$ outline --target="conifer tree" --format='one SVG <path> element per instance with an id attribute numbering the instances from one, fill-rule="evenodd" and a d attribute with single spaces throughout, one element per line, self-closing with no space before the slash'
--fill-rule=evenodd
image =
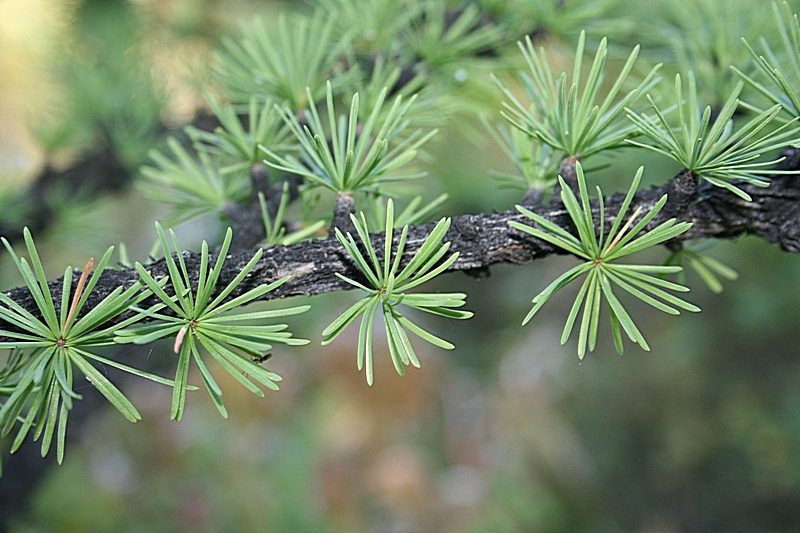
<path id="1" fill-rule="evenodd" d="M 352 329 L 354 366 L 370 385 L 381 386 L 374 358 L 387 354 L 398 374 L 421 365 L 417 350 L 426 344 L 457 352 L 459 343 L 443 324 L 493 310 L 472 305 L 456 271 L 483 278 L 503 262 L 532 272 L 530 285 L 518 288 L 532 303 L 522 315 L 507 319 L 525 326 L 552 312 L 550 301 L 567 302 L 559 341 L 582 360 L 608 341 L 619 353 L 652 349 L 640 313 L 697 313 L 690 290 L 704 285 L 716 293 L 736 277 L 736 265 L 726 266 L 705 251 L 708 243 L 752 234 L 793 254 L 800 252 L 798 209 L 800 160 L 800 28 L 793 4 L 777 1 L 743 27 L 708 16 L 715 2 L 658 2 L 659 32 L 625 16 L 626 7 L 612 0 L 559 2 L 321 0 L 274 18 L 249 21 L 223 38 L 215 54 L 203 114 L 178 131 L 168 132 L 157 122 L 161 94 L 145 60 L 126 53 L 134 65 L 107 64 L 90 81 L 69 87 L 72 103 L 93 101 L 91 116 L 78 123 L 66 113 L 38 131 L 47 153 L 70 150 L 77 158 L 68 169 L 44 168 L 31 189 L 4 194 L 0 213 L 5 259 L 17 269 L 21 283 L 0 293 L 0 430 L 12 453 L 29 440 L 39 441 L 42 456 L 53 450 L 62 463 L 69 417 L 85 377 L 128 421 L 142 418 L 136 406 L 102 369 L 111 367 L 172 389 L 171 417 L 178 421 L 191 406 L 191 390 L 202 389 L 227 418 L 221 374 L 268 402 L 283 378 L 268 368 L 273 357 L 291 357 L 292 347 L 312 342 L 323 346 Z M 110 246 L 101 257 L 53 279 L 36 242 L 55 219 L 53 193 L 76 205 L 107 191 L 134 187 L 166 208 L 164 217 L 142 228 L 157 243 L 148 257 L 129 258 L 124 245 Z M 515 190 L 517 198 L 491 212 L 449 212 L 451 190 L 441 190 L 429 160 L 443 142 L 458 142 L 508 157 L 486 181 Z M 302 329 L 308 340 L 293 333 L 322 293 L 355 292 L 332 322 Z M 130 345 L 149 345 L 166 339 L 165 371 L 124 355 Z M 222 226 L 193 250 L 183 245 L 178 230 L 199 221 Z M 576 260 L 551 280 L 534 275 L 541 259 L 567 254 Z M 113 71 L 138 82 L 122 100 L 113 98 Z M 61 73 L 67 80 L 85 76 L 77 54 Z M 440 140 L 441 129 L 463 129 L 457 140 Z M 114 45 L 128 49 L 133 43 L 116 35 Z M 740 20 L 754 11 L 740 1 Z M 434 279 L 449 278 L 447 293 Z"/>

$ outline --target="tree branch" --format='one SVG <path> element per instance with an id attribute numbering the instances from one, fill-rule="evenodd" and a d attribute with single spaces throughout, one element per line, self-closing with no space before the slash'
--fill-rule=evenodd
<path id="1" fill-rule="evenodd" d="M 723 189 L 702 183 L 691 201 L 681 198 L 676 201 L 669 199 L 664 208 L 648 225 L 652 228 L 670 218 L 691 222 L 693 226 L 675 240 L 708 238 L 731 239 L 748 234 L 757 236 L 790 252 L 800 253 L 800 181 L 793 175 L 780 174 L 773 177 L 770 188 L 741 185 L 754 201 L 748 202 Z M 328 238 L 266 249 L 253 270 L 228 298 L 233 298 L 263 283 L 268 283 L 288 275 L 291 279 L 261 299 L 274 299 L 300 295 L 314 295 L 353 288 L 336 276 L 336 272 L 357 280 L 364 279 L 336 239 Z M 459 253 L 459 257 L 448 270 L 472 272 L 484 270 L 497 263 L 523 264 L 564 252 L 547 243 L 509 227 L 510 219 L 528 224 L 529 220 L 515 211 L 508 211 L 455 216 L 444 240 L 451 243 L 450 251 Z M 129 287 L 139 279 L 135 269 L 105 270 L 85 306 L 90 309 L 119 285 Z M 251 249 L 229 254 L 218 285 L 222 287 L 237 275 L 256 251 Z M 663 194 L 671 194 L 675 185 L 674 180 L 665 185 L 636 193 L 632 205 L 650 209 Z M 572 229 L 572 223 L 560 202 L 554 202 L 549 206 L 539 206 L 531 209 L 561 227 Z M 410 259 L 431 231 L 434 223 L 410 227 L 404 255 Z M 26 286 L 8 290 L 7 295 L 30 312 L 39 314 Z M 790 149 L 780 167 L 783 171 L 800 169 L 800 149 Z M 199 253 L 182 251 L 191 278 L 196 279 L 200 261 Z M 604 199 L 607 213 L 617 213 L 624 196 L 617 194 Z M 168 275 L 164 259 L 146 266 L 156 278 Z M 61 279 L 49 283 L 55 302 L 60 302 Z M 383 249 L 381 232 L 371 235 L 376 251 Z"/>

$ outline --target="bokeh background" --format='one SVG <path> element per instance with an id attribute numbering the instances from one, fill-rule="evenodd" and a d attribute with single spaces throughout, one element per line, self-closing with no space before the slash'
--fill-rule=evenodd
<path id="1" fill-rule="evenodd" d="M 436 288 L 467 292 L 470 321 L 431 322 L 431 328 L 458 345 L 451 353 L 417 343 L 422 368 L 397 377 L 386 352 L 376 352 L 376 384 L 370 388 L 355 367 L 355 331 L 349 331 L 329 347 L 319 347 L 320 331 L 356 298 L 353 294 L 331 294 L 313 298 L 314 311 L 291 323 L 297 334 L 313 340 L 307 348 L 276 351 L 268 366 L 285 378 L 280 391 L 260 400 L 219 375 L 231 418 L 223 421 L 203 391 L 192 394 L 182 423 L 169 422 L 169 389 L 123 378 L 123 388 L 144 415 L 142 423 L 130 424 L 86 389 L 72 419 L 64 465 L 39 459 L 37 442 L 6 461 L 0 505 L 10 531 L 450 531 L 650 531 L 797 531 L 800 526 L 800 285 L 800 259 L 758 239 L 717 243 L 709 254 L 738 270 L 740 278 L 716 295 L 690 275 L 691 300 L 704 310 L 699 315 L 672 317 L 635 305 L 636 318 L 653 349 L 648 353 L 628 344 L 620 357 L 606 335 L 595 352 L 579 362 L 573 341 L 562 347 L 559 340 L 570 297 L 558 297 L 526 327 L 519 327 L 533 295 L 574 261 L 563 257 L 518 267 L 497 266 L 486 280 L 453 273 L 435 282 Z M 247 2 L 240 0 L 0 0 L 0 188 L 5 192 L 24 189 L 46 164 L 63 168 L 93 146 L 92 119 L 100 113 L 126 117 L 135 124 L 185 125 L 203 105 L 202 95 L 220 36 L 257 14 L 268 20 L 281 10 L 307 8 L 301 2 Z M 37 240 L 53 276 L 118 242 L 125 242 L 135 258 L 145 257 L 153 241 L 152 222 L 167 212 L 132 189 L 59 206 L 55 222 Z M 487 177 L 492 169 L 509 167 L 475 120 L 465 136 L 461 125 L 446 127 L 430 151 L 431 189 L 450 193 L 446 215 L 510 208 L 518 198 Z M 146 149 L 162 141 L 133 127 L 119 134 L 125 164 L 134 169 L 146 161 Z M 624 3 L 608 18 L 644 34 L 654 2 Z M 639 164 L 652 162 L 626 153 L 607 172 L 610 183 L 625 184 Z M 214 220 L 180 228 L 190 242 L 219 235 Z M 161 361 L 169 373 L 169 349 L 159 345 L 122 355 Z M 674 170 L 655 162 L 645 170 L 649 180 L 664 182 Z M 3 257 L 0 284 L 4 290 L 20 284 Z M 564 47 L 572 51 L 578 29 L 562 21 Z M 717 1 L 721 21 L 745 3 Z M 13 205 L 3 204 L 4 216 L 13 216 Z"/>

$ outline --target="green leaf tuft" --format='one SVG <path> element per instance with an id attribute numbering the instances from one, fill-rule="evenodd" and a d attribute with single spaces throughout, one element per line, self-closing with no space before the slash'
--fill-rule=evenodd
<path id="1" fill-rule="evenodd" d="M 384 321 L 390 355 L 398 373 L 404 376 L 404 366 L 411 364 L 419 368 L 419 361 L 405 330 L 435 345 L 447 349 L 454 349 L 453 345 L 418 326 L 400 312 L 400 305 L 449 318 L 464 319 L 471 317 L 472 312 L 455 309 L 464 306 L 466 295 L 459 293 L 444 294 L 436 293 L 411 293 L 405 292 L 443 273 L 458 257 L 457 253 L 445 258 L 450 243 L 441 243 L 450 225 L 450 219 L 441 219 L 419 248 L 403 267 L 408 225 L 401 231 L 393 251 L 395 218 L 393 203 L 390 198 L 386 204 L 382 256 L 378 256 L 367 231 L 366 220 L 363 213 L 359 217 L 351 216 L 359 240 L 369 259 L 365 258 L 354 238 L 349 232 L 345 236 L 337 229 L 335 235 L 371 286 L 366 286 L 337 273 L 339 277 L 366 292 L 366 296 L 349 307 L 323 331 L 323 345 L 330 343 L 361 315 L 357 353 L 358 370 L 365 369 L 367 381 L 371 386 L 373 382 L 372 342 L 374 317 L 380 311 Z"/>
<path id="2" fill-rule="evenodd" d="M 691 225 L 670 219 L 651 229 L 646 229 L 647 225 L 658 214 L 667 199 L 664 197 L 639 218 L 643 208 L 639 207 L 626 219 L 627 214 L 643 173 L 642 166 L 638 171 L 607 235 L 603 226 L 605 218 L 602 195 L 598 187 L 599 209 L 597 225 L 589 198 L 582 166 L 578 161 L 576 165 L 579 193 L 579 199 L 561 178 L 561 199 L 576 229 L 576 236 L 557 226 L 540 215 L 521 206 L 517 206 L 518 211 L 537 226 L 510 221 L 509 225 L 513 228 L 550 243 L 584 260 L 580 265 L 572 268 L 553 281 L 533 299 L 534 306 L 524 319 L 524 326 L 554 294 L 574 281 L 586 275 L 568 315 L 561 339 L 562 344 L 568 340 L 580 315 L 578 354 L 581 359 L 596 347 L 601 300 L 605 299 L 610 313 L 613 338 L 618 352 L 622 353 L 620 325 L 632 342 L 637 343 L 645 350 L 650 349 L 643 336 L 613 290 L 615 286 L 655 308 L 670 314 L 680 314 L 678 308 L 696 313 L 699 308 L 669 293 L 665 289 L 681 292 L 688 291 L 687 287 L 661 279 L 658 275 L 679 273 L 680 267 L 630 264 L 621 264 L 616 261 L 632 254 L 663 243 L 685 232 Z"/>

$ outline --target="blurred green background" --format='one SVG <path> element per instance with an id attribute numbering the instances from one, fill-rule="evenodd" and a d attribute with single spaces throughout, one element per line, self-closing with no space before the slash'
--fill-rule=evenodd
<path id="1" fill-rule="evenodd" d="M 571 301 L 560 296 L 527 327 L 519 327 L 534 295 L 573 261 L 563 257 L 518 267 L 496 266 L 487 280 L 454 273 L 436 281 L 436 289 L 466 291 L 474 319 L 433 323 L 430 327 L 458 345 L 451 353 L 418 343 L 422 368 L 397 377 L 385 352 L 376 353 L 376 385 L 370 389 L 355 367 L 355 331 L 349 331 L 329 347 L 319 348 L 320 331 L 355 299 L 351 293 L 314 297 L 315 310 L 292 324 L 298 335 L 313 339 L 309 347 L 277 350 L 268 367 L 284 377 L 280 392 L 259 399 L 219 375 L 231 419 L 223 421 L 203 391 L 192 394 L 182 423 L 169 422 L 170 390 L 148 383 L 122 382 L 145 419 L 134 426 L 105 406 L 85 411 L 71 433 L 63 467 L 48 467 L 23 513 L 14 517 L 10 531 L 448 531 L 502 532 L 621 531 L 797 531 L 800 526 L 800 310 L 800 259 L 754 238 L 719 243 L 709 254 L 735 268 L 741 277 L 718 296 L 690 275 L 691 300 L 704 310 L 699 315 L 670 317 L 640 306 L 635 317 L 653 349 L 648 353 L 628 344 L 624 356 L 617 355 L 609 336 L 581 363 L 571 342 L 560 347 L 561 329 Z M 182 125 L 199 109 L 213 50 L 220 36 L 257 12 L 267 18 L 300 3 L 223 0 L 140 0 L 136 1 L 0 0 L 0 189 L 24 189 L 45 162 L 65 166 L 92 143 L 89 107 L 102 106 L 113 116 L 125 108 L 132 124 Z M 111 244 L 126 241 L 133 257 L 145 257 L 153 240 L 152 221 L 166 212 L 132 190 L 83 204 L 61 206 L 55 225 L 38 240 L 55 278 L 66 264 L 79 265 Z M 490 170 L 508 167 L 490 139 L 464 137 L 454 125 L 431 147 L 433 188 L 450 192 L 446 215 L 510 208 L 518 197 L 487 178 Z M 129 80 L 135 53 L 147 59 L 158 92 L 137 91 L 142 104 L 103 86 L 111 72 Z M 133 126 L 115 134 L 132 169 L 141 164 L 150 140 Z M 208 222 L 180 229 L 190 239 L 213 238 L 218 227 Z M 630 156 L 614 163 L 624 184 L 641 161 Z M 169 358 L 169 348 L 160 344 L 130 357 Z M 5 290 L 20 283 L 3 263 L 0 284 Z M 83 101 L 73 97 L 75 85 L 99 87 Z M 645 173 L 655 183 L 669 178 L 655 163 Z M 632 19 L 648 9 L 641 3 L 621 9 Z M 158 116 L 147 113 L 159 101 Z"/>

